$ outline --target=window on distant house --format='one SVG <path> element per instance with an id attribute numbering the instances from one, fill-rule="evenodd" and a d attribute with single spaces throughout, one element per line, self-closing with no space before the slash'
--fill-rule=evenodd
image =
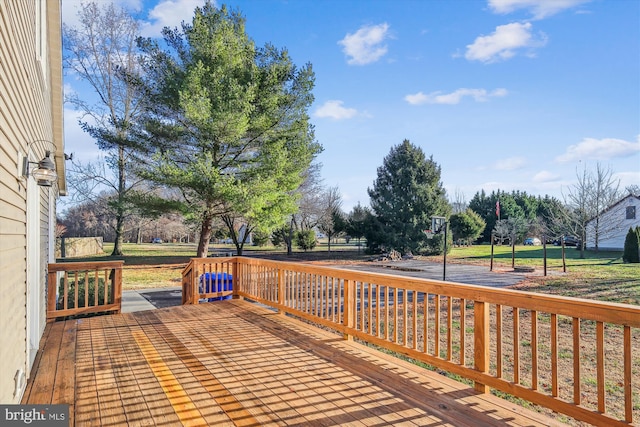
<path id="1" fill-rule="evenodd" d="M 629 206 L 627 207 L 626 208 L 626 219 L 632 219 L 630 220 L 636 219 L 636 206 Z"/>

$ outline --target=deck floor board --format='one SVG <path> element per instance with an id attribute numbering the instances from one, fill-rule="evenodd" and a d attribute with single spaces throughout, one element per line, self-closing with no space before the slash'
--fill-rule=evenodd
<path id="1" fill-rule="evenodd" d="M 489 395 L 479 395 L 470 387 L 319 329 L 245 301 L 229 300 L 213 303 L 64 321 L 48 325 L 23 403 L 69 403 L 75 425 L 120 425 L 313 426 L 376 426 L 391 425 L 414 426 L 436 425 L 467 426 L 547 426 L 559 424 L 544 416 Z"/>

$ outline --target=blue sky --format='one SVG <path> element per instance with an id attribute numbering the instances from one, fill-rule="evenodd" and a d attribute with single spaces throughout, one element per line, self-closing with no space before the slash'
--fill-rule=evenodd
<path id="1" fill-rule="evenodd" d="M 318 1 L 304 0 L 234 0 L 223 3 L 245 15 L 247 33 L 259 45 L 269 42 L 278 47 L 286 47 L 296 64 L 312 63 L 316 75 L 315 102 L 309 112 L 324 151 L 319 157 L 325 186 L 339 186 L 346 212 L 358 202 L 368 205 L 367 191 L 390 148 L 408 138 L 442 167 L 442 181 L 451 199 L 457 192 L 469 201 L 478 190 L 521 190 L 533 195 L 562 197 L 576 181 L 576 170 L 594 169 L 597 162 L 611 169 L 623 185 L 640 185 L 640 2 L 636 0 L 425 0 Z M 164 25 L 177 26 L 182 20 L 191 21 L 193 9 L 205 0 L 122 0 L 116 2 L 133 10 L 143 22 L 144 35 L 155 37 Z M 65 117 L 66 149 L 85 161 L 96 158 L 95 143 L 76 126 L 78 114 L 67 105 Z M 76 0 L 63 0 L 63 22 L 73 25 Z M 77 90 L 79 83 L 71 76 L 65 76 L 66 90 Z"/>

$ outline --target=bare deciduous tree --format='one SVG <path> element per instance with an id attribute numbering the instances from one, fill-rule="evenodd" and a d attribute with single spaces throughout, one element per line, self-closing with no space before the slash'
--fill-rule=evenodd
<path id="1" fill-rule="evenodd" d="M 343 219 L 344 215 L 341 209 L 342 201 L 342 197 L 338 187 L 330 187 L 321 194 L 321 209 L 317 227 L 323 233 L 328 237 L 328 252 L 331 252 L 331 240 L 336 237 L 340 230 L 342 224 L 337 224 Z"/>
<path id="2" fill-rule="evenodd" d="M 567 192 L 563 194 L 564 200 L 568 207 L 561 221 L 568 233 L 579 237 L 581 242 L 580 249 L 582 259 L 584 255 L 584 250 L 586 245 L 588 224 L 593 223 L 592 227 L 594 246 L 597 251 L 599 241 L 616 230 L 620 224 L 613 221 L 604 224 L 601 220 L 603 212 L 621 197 L 619 189 L 620 181 L 613 178 L 613 173 L 610 168 L 604 168 L 598 162 L 595 171 L 589 171 L 586 167 L 581 171 L 576 172 L 577 182 L 568 188 Z"/>
<path id="3" fill-rule="evenodd" d="M 127 166 L 130 147 L 127 139 L 128 129 L 135 117 L 139 115 L 142 103 L 138 93 L 128 82 L 128 76 L 136 75 L 140 66 L 136 42 L 139 35 L 139 24 L 126 10 L 110 3 L 100 6 L 95 2 L 81 4 L 78 12 L 79 24 L 75 27 L 64 26 L 65 69 L 75 74 L 95 91 L 95 96 L 86 96 L 86 94 L 72 94 L 65 99 L 84 114 L 80 125 L 95 138 L 99 147 L 107 153 L 107 163 L 114 174 L 109 174 L 102 170 L 100 175 L 95 174 L 100 168 L 84 168 L 80 166 L 75 166 L 75 180 L 71 172 L 73 182 L 84 182 L 88 179 L 94 179 L 101 184 L 108 183 L 116 192 L 116 196 L 110 205 L 115 214 L 115 243 L 112 255 L 122 255 L 122 240 L 127 209 L 127 193 L 136 185 L 130 182 L 127 172 Z"/>
<path id="4" fill-rule="evenodd" d="M 453 200 L 449 200 L 452 207 L 452 214 L 458 214 L 465 213 L 469 205 L 463 192 L 458 188 L 456 188 L 453 195 Z"/>

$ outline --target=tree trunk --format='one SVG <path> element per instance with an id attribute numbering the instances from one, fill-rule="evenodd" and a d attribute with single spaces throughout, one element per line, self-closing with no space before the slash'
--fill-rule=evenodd
<path id="1" fill-rule="evenodd" d="M 136 238 L 137 244 L 141 244 L 142 242 L 142 229 L 141 231 L 142 225 L 142 220 L 139 220 L 138 224 L 137 233 L 137 240 Z"/>
<path id="2" fill-rule="evenodd" d="M 206 258 L 208 254 L 208 250 L 209 242 L 211 237 L 212 229 L 212 217 L 208 214 L 204 214 L 201 226 L 201 229 L 197 253 L 197 257 L 202 258 Z"/>
<path id="3" fill-rule="evenodd" d="M 288 239 L 284 239 L 286 240 L 287 248 L 287 255 L 290 256 L 292 255 L 292 251 L 293 231 L 293 219 L 290 223 L 289 234 Z"/>
<path id="4" fill-rule="evenodd" d="M 114 248 L 111 256 L 119 256 L 123 255 L 122 246 L 123 241 L 124 221 L 125 214 L 124 207 L 124 201 L 126 181 L 125 172 L 125 162 L 124 149 L 121 145 L 118 149 L 118 202 L 116 210 L 116 218 L 115 239 Z"/>
<path id="5" fill-rule="evenodd" d="M 122 248 L 123 242 L 124 215 L 121 214 L 121 210 L 122 209 L 118 208 L 116 218 L 115 239 L 114 244 L 114 248 L 110 256 L 122 256 L 123 254 Z"/>

